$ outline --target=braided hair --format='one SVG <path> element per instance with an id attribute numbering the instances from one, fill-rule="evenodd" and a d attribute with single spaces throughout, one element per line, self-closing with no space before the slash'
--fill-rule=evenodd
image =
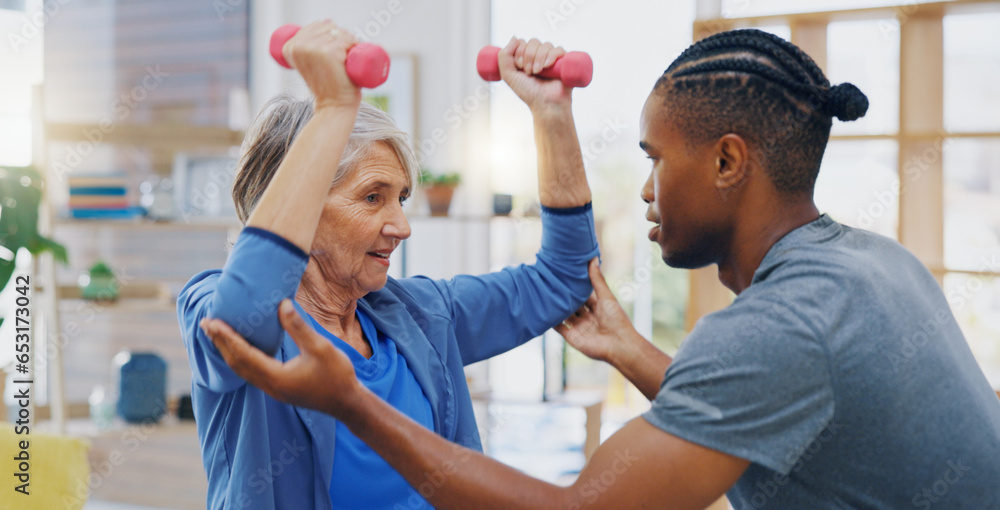
<path id="1" fill-rule="evenodd" d="M 741 29 L 715 34 L 696 43 L 683 52 L 668 68 L 657 82 L 654 91 L 662 94 L 671 119 L 687 135 L 691 145 L 713 142 L 729 132 L 740 135 L 757 151 L 753 154 L 779 191 L 790 195 L 811 194 L 813 189 L 828 139 L 833 116 L 845 122 L 855 120 L 867 113 L 868 99 L 857 87 L 849 83 L 832 86 L 816 63 L 798 47 L 777 36 L 756 29 Z"/>

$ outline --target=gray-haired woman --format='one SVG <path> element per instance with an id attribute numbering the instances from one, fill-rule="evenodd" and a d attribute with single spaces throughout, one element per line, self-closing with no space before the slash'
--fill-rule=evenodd
<path id="1" fill-rule="evenodd" d="M 587 265 L 597 254 L 590 201 L 566 89 L 559 82 L 538 80 L 528 74 L 549 64 L 564 51 L 536 41 L 513 40 L 505 51 L 520 58 L 520 64 L 504 78 L 532 109 L 539 148 L 539 187 L 542 206 L 543 239 L 536 263 L 481 276 L 435 281 L 420 277 L 395 280 L 387 277 L 390 253 L 411 233 L 401 205 L 414 187 L 415 159 L 404 135 L 383 112 L 360 102 L 360 91 L 345 77 L 344 58 L 354 38 L 327 21 L 305 26 L 285 47 L 285 55 L 309 85 L 315 100 L 275 99 L 261 112 L 247 136 L 234 189 L 237 210 L 245 226 L 224 268 L 197 274 L 178 297 L 178 313 L 193 374 L 193 394 L 204 463 L 209 480 L 208 508 L 427 508 L 423 487 L 417 492 L 362 441 L 326 414 L 278 402 L 233 373 L 200 325 L 205 318 L 220 318 L 259 349 L 284 362 L 297 357 L 299 349 L 280 327 L 278 305 L 288 298 L 309 325 L 348 355 L 361 382 L 414 421 L 459 444 L 480 449 L 480 441 L 463 372 L 463 366 L 502 353 L 557 325 L 580 306 L 591 292 Z"/>

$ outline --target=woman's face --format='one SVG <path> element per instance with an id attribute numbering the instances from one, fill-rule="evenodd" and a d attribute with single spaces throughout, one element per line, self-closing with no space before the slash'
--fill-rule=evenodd
<path id="1" fill-rule="evenodd" d="M 312 248 L 312 257 L 317 263 L 326 284 L 334 288 L 342 288 L 353 298 L 359 298 L 384 286 L 386 282 L 390 255 L 400 242 L 410 236 L 410 228 L 402 209 L 402 203 L 410 194 L 408 178 L 396 154 L 386 143 L 376 143 L 367 159 L 363 160 L 351 176 L 329 190 Z"/>

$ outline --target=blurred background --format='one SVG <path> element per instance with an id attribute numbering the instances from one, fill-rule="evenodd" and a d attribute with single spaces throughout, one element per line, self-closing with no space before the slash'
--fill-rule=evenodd
<path id="1" fill-rule="evenodd" d="M 834 83 L 851 81 L 869 96 L 872 107 L 861 121 L 835 125 L 816 189 L 817 205 L 836 220 L 899 240 L 936 275 L 986 376 L 1000 390 L 1000 86 L 1000 1 L 778 0 L 334 0 L 0 0 L 0 167 L 33 167 L 45 182 L 38 231 L 67 250 L 63 264 L 58 249 L 33 256 L 22 248 L 16 258 L 18 274 L 32 275 L 33 428 L 83 445 L 90 474 L 69 487 L 65 508 L 204 508 L 206 484 L 189 407 L 190 374 L 173 303 L 182 285 L 198 271 L 221 267 L 239 227 L 229 192 L 242 135 L 259 106 L 280 92 L 303 96 L 309 92 L 297 75 L 276 65 L 266 48 L 272 31 L 285 23 L 304 24 L 327 17 L 392 54 L 390 79 L 365 97 L 387 111 L 411 134 L 422 168 L 438 176 L 459 175 L 447 215 L 433 216 L 424 192 L 406 205 L 414 235 L 393 255 L 392 276 L 477 274 L 532 260 L 539 243 L 535 152 L 529 111 L 504 85 L 484 83 L 475 72 L 475 55 L 484 44 L 504 45 L 512 36 L 535 37 L 592 55 L 596 70 L 592 85 L 574 91 L 574 111 L 594 203 L 606 278 L 642 333 L 672 355 L 697 319 L 728 304 L 734 296 L 718 283 L 714 266 L 691 272 L 667 268 L 646 236 L 645 206 L 637 196 L 650 168 L 638 146 L 639 111 L 658 76 L 694 40 L 735 27 L 757 27 L 795 42 L 814 58 Z M 488 454 L 555 483 L 571 483 L 593 447 L 650 405 L 619 373 L 568 348 L 551 331 L 521 348 L 467 369 Z M 137 385 L 164 396 L 155 425 L 123 421 L 115 402 L 129 394 L 125 385 Z M 0 325 L 0 367 L 7 367 L 6 418 L 17 419 L 13 400 L 14 322 Z M 14 284 L 0 292 L 0 317 L 11 317 L 16 306 Z M 13 264 L 15 251 L 0 247 L 0 262 Z M 13 209 L 14 196 L 4 196 L 0 208 Z"/>

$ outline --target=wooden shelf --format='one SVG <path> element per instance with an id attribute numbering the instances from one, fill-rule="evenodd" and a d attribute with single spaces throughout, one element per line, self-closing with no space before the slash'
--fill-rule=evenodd
<path id="1" fill-rule="evenodd" d="M 88 135 L 93 136 L 94 132 L 103 134 L 102 143 L 136 145 L 186 152 L 199 147 L 228 147 L 241 145 L 244 135 L 243 131 L 236 131 L 223 127 L 205 126 L 186 124 L 166 124 L 162 123 L 143 125 L 117 125 L 107 126 L 79 124 L 46 123 L 45 128 L 46 142 L 76 142 L 89 141 Z"/>
<path id="2" fill-rule="evenodd" d="M 131 281 L 121 287 L 118 300 L 111 302 L 102 301 L 99 303 L 105 304 L 112 307 L 135 300 L 170 302 L 172 298 L 169 286 L 161 282 L 137 282 Z M 57 297 L 60 299 L 82 299 L 81 294 L 81 290 L 78 286 L 72 285 L 61 285 L 57 287 Z"/>
<path id="3" fill-rule="evenodd" d="M 59 217 L 53 221 L 54 227 L 63 226 L 88 227 L 135 228 L 151 228 L 175 230 L 205 229 L 209 230 L 230 229 L 238 230 L 243 228 L 236 218 L 231 219 L 215 218 L 194 219 L 190 221 L 154 221 L 139 217 L 131 219 L 78 219 Z"/>

